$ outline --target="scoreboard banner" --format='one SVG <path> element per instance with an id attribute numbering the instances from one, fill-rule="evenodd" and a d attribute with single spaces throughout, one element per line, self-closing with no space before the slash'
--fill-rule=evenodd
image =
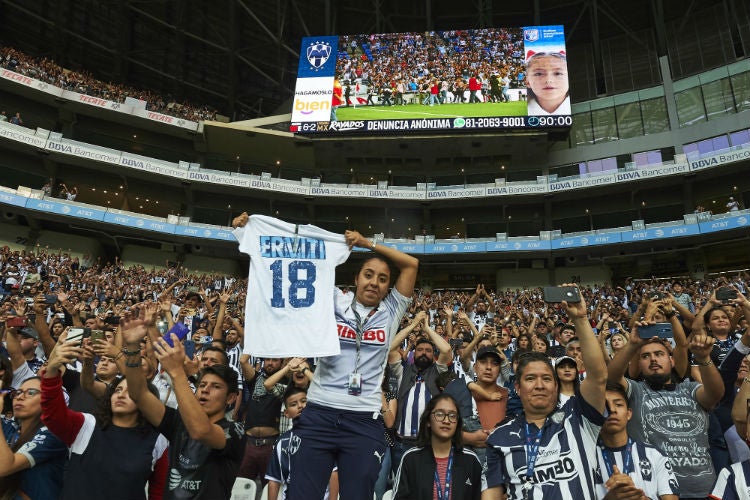
<path id="1" fill-rule="evenodd" d="M 454 131 L 566 129 L 572 124 L 567 67 L 567 56 L 563 26 L 530 26 L 530 27 L 311 37 L 303 37 L 292 109 L 290 131 L 302 134 L 408 134 L 438 131 Z"/>

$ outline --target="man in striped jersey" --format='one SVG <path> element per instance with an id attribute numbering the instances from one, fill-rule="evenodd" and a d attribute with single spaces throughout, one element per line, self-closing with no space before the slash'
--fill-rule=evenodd
<path id="1" fill-rule="evenodd" d="M 400 342 L 394 341 L 388 359 L 392 376 L 399 380 L 398 399 L 398 408 L 396 424 L 398 439 L 392 451 L 394 469 L 399 466 L 401 458 L 406 451 L 416 445 L 418 430 L 419 420 L 425 407 L 432 397 L 440 393 L 437 383 L 438 375 L 447 371 L 452 358 L 452 351 L 448 342 L 437 334 L 429 325 L 428 318 L 423 312 L 417 315 L 424 322 L 424 330 L 428 336 L 417 339 L 414 350 L 414 363 L 403 365 L 395 348 Z M 435 352 L 436 348 L 440 351 L 436 359 Z"/>
<path id="2" fill-rule="evenodd" d="M 528 353 L 519 358 L 515 385 L 523 406 L 523 412 L 497 427 L 487 440 L 487 488 L 482 500 L 525 499 L 561 500 L 565 499 L 592 500 L 597 499 L 595 481 L 597 438 L 604 421 L 605 391 L 607 376 L 605 361 L 589 322 L 585 302 L 579 293 L 580 302 L 561 303 L 577 330 L 588 375 L 581 384 L 577 395 L 559 408 L 558 403 L 559 386 L 550 359 L 544 353 Z"/>

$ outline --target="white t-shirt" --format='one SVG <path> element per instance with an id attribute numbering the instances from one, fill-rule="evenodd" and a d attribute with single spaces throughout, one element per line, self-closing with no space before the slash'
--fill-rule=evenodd
<path id="1" fill-rule="evenodd" d="M 552 115 L 571 115 L 571 108 L 570 97 L 568 96 L 553 112 L 549 112 L 542 108 L 535 99 L 528 100 L 527 105 L 527 115 L 531 116 L 534 115 L 539 115 L 543 116 Z"/>
<path id="2" fill-rule="evenodd" d="M 350 252 L 343 235 L 332 233 L 311 225 L 295 225 L 262 215 L 252 215 L 246 226 L 234 230 L 241 251 L 248 254 L 251 260 L 245 311 L 245 331 L 244 352 L 254 356 L 275 358 L 292 356 L 319 357 L 336 355 L 340 352 L 332 291 L 335 287 L 335 267 L 346 261 Z"/>

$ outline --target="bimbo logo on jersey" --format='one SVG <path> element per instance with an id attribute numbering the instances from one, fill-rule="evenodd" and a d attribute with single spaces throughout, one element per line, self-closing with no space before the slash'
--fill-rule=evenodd
<path id="1" fill-rule="evenodd" d="M 311 259 L 326 259 L 325 243 L 324 241 L 311 238 L 299 237 L 275 236 L 268 236 L 260 235 L 260 246 L 261 256 L 267 258 Z"/>
<path id="2" fill-rule="evenodd" d="M 386 334 L 384 329 L 371 329 L 363 332 L 362 335 L 362 342 L 373 344 L 385 344 Z M 337 326 L 338 334 L 340 338 L 356 341 L 356 331 L 348 325 L 339 323 Z"/>

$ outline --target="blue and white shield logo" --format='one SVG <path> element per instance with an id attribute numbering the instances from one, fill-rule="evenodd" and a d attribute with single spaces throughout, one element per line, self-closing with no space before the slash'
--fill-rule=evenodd
<path id="1" fill-rule="evenodd" d="M 538 40 L 539 38 L 539 30 L 537 29 L 526 29 L 524 32 L 524 40 L 528 42 L 533 42 Z"/>
<path id="2" fill-rule="evenodd" d="M 331 54 L 331 45 L 325 42 L 316 42 L 309 45 L 306 50 L 306 56 L 308 61 L 315 70 L 320 69 L 328 60 Z"/>

